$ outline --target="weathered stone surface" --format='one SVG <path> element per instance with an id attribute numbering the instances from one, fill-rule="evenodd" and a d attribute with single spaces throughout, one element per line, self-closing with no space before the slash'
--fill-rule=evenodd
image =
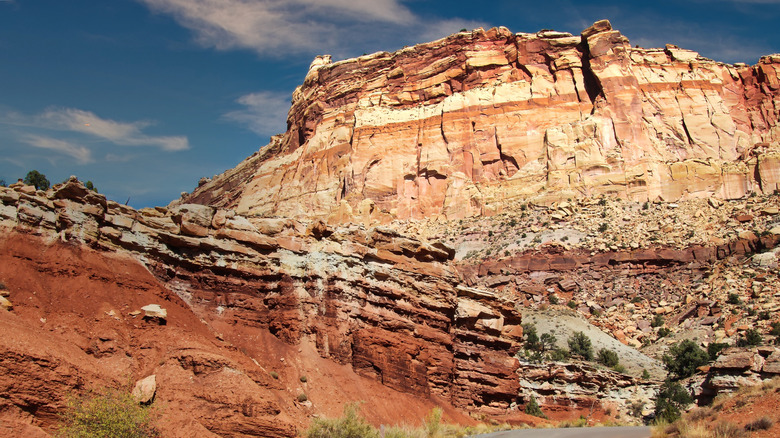
<path id="1" fill-rule="evenodd" d="M 153 399 L 157 389 L 156 382 L 156 375 L 153 374 L 142 379 L 136 382 L 131 394 L 135 401 L 143 404 L 151 402 Z"/>
<path id="2" fill-rule="evenodd" d="M 580 37 L 548 30 L 534 34 L 513 34 L 505 29 L 477 30 L 391 53 L 384 52 L 334 63 L 324 58 L 313 66 L 302 85 L 294 93 L 288 117 L 289 130 L 235 168 L 203 184 L 183 201 L 233 208 L 240 214 L 286 217 L 319 217 L 332 222 L 386 223 L 395 218 L 456 218 L 500 212 L 508 201 L 525 199 L 543 202 L 611 193 L 630 200 L 672 200 L 716 196 L 730 200 L 751 193 L 772 193 L 780 182 L 778 111 L 780 62 L 777 57 L 763 57 L 756 66 L 733 66 L 701 58 L 697 53 L 669 45 L 664 49 L 633 49 L 627 39 L 603 20 L 586 29 Z"/>

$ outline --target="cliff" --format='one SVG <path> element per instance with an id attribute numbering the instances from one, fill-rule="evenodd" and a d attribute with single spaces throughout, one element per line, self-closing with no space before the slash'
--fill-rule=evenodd
<path id="1" fill-rule="evenodd" d="M 288 116 L 288 130 L 235 169 L 204 183 L 182 201 L 232 208 L 241 214 L 284 217 L 315 217 L 340 222 L 444 217 L 450 219 L 498 213 L 514 203 L 529 201 L 545 204 L 558 200 L 608 194 L 631 200 L 675 200 L 714 196 L 730 200 L 752 193 L 772 193 L 780 182 L 780 55 L 765 56 L 754 66 L 723 64 L 669 44 L 663 49 L 632 48 L 628 39 L 602 20 L 576 36 L 562 32 L 513 33 L 504 28 L 467 32 L 390 53 L 382 52 L 333 63 L 328 56 L 315 59 L 302 85 L 296 89 Z"/>

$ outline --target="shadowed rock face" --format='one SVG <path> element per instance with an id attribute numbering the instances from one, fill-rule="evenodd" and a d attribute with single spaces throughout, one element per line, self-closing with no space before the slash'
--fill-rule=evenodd
<path id="1" fill-rule="evenodd" d="M 434 42 L 332 63 L 327 58 L 313 63 L 302 85 L 295 91 L 288 119 L 288 131 L 234 169 L 199 187 L 183 201 L 235 208 L 240 213 L 282 217 L 315 216 L 335 222 L 436 217 L 458 218 L 500 211 L 507 202 L 528 198 L 540 202 L 610 193 L 630 200 L 674 200 L 715 195 L 729 200 L 752 192 L 772 193 L 780 184 L 779 151 L 780 55 L 764 56 L 755 66 L 729 65 L 702 58 L 696 53 L 670 45 L 662 49 L 631 48 L 628 39 L 602 20 L 577 36 L 548 30 L 533 34 L 513 33 L 504 28 L 459 33 Z"/>

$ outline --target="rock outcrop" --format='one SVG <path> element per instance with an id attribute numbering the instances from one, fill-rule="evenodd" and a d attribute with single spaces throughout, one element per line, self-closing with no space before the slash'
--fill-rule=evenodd
<path id="1" fill-rule="evenodd" d="M 45 241 L 89 246 L 103 253 L 130 255 L 143 262 L 169 294 L 164 305 L 139 303 L 131 316 L 158 330 L 176 330 L 182 322 L 169 327 L 182 311 L 172 313 L 171 302 L 192 312 L 186 324 L 197 325 L 197 317 L 244 352 L 259 348 L 253 339 L 265 332 L 290 345 L 312 345 L 320 357 L 338 363 L 393 390 L 476 412 L 505 412 L 517 397 L 519 386 L 516 378 L 517 360 L 514 356 L 522 336 L 519 314 L 512 303 L 497 297 L 487 290 L 463 287 L 451 262 L 455 252 L 445 245 L 415 240 L 383 227 L 366 229 L 361 226 L 330 228 L 324 223 L 244 217 L 231 211 L 196 205 L 136 210 L 84 191 L 75 178 L 48 191 L 25 195 L 23 187 L 0 188 L 0 227 L 8 234 L 34 235 Z M 239 370 L 235 378 L 249 379 L 246 385 L 269 385 L 267 375 L 256 377 L 234 358 L 220 356 L 213 349 L 177 346 L 164 355 L 157 374 L 157 396 L 177 405 L 188 402 L 169 385 L 181 385 L 182 395 L 192 390 L 180 381 L 191 372 L 217 395 L 198 395 L 193 412 L 207 412 L 214 403 L 224 402 L 224 369 Z M 268 436 L 286 436 L 292 433 L 290 425 L 272 417 L 283 409 L 250 394 L 263 409 L 242 419 L 222 411 L 199 418 L 201 426 L 220 435 L 238 427 Z M 104 359 L 123 350 L 116 334 L 101 335 L 83 347 L 88 354 Z M 18 354 L 6 349 L 0 357 Z M 74 388 L 84 388 L 86 383 L 79 381 Z M 57 405 L 51 400 L 43 405 Z"/>
<path id="2" fill-rule="evenodd" d="M 504 28 L 467 32 L 390 53 L 382 52 L 333 63 L 327 58 L 313 63 L 302 85 L 295 91 L 288 117 L 288 131 L 233 169 L 201 185 L 182 201 L 231 208 L 241 214 L 286 217 L 320 217 L 333 223 L 445 217 L 449 219 L 491 214 L 520 199 L 543 202 L 610 193 L 629 200 L 675 200 L 711 196 L 732 199 L 751 193 L 771 193 L 780 187 L 780 55 L 765 56 L 754 66 L 722 64 L 669 44 L 663 49 L 631 48 L 629 40 L 602 20 L 577 35 L 552 31 L 515 34 Z"/>

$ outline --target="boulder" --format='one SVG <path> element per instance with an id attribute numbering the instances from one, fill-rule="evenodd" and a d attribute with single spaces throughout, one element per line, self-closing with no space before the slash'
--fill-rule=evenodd
<path id="1" fill-rule="evenodd" d="M 156 375 L 153 374 L 137 381 L 131 393 L 132 397 L 137 403 L 146 404 L 150 403 L 154 398 L 156 391 Z"/>

